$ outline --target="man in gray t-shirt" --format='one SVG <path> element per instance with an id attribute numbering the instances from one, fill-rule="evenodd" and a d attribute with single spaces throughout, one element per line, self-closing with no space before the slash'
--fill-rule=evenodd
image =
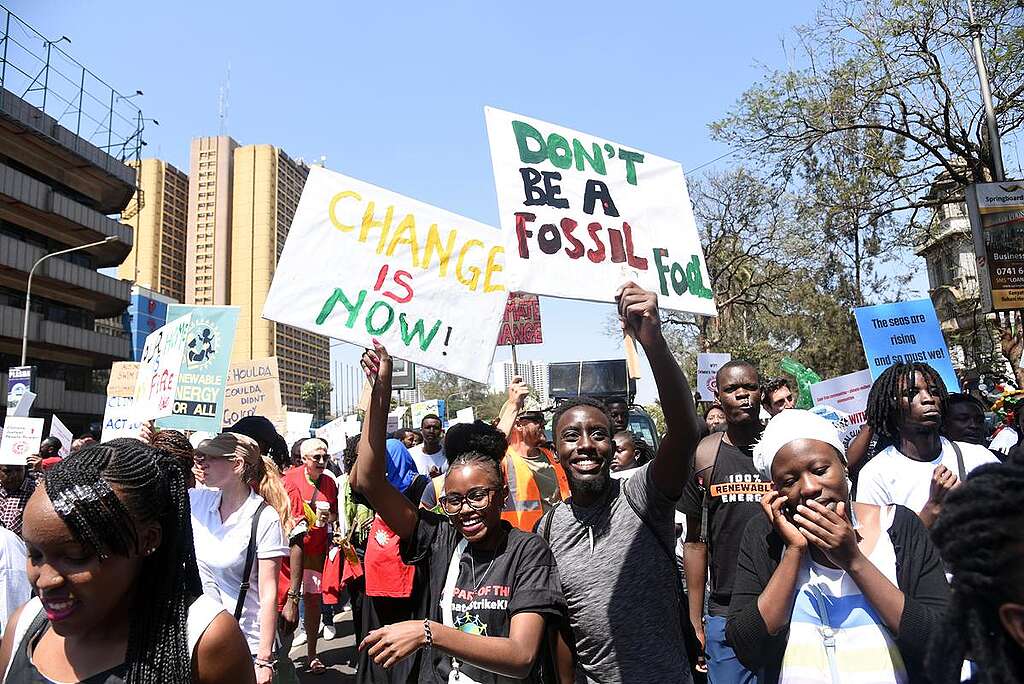
<path id="1" fill-rule="evenodd" d="M 675 505 L 686 482 L 699 432 L 692 393 L 662 334 L 656 295 L 629 282 L 620 292 L 618 303 L 623 326 L 642 344 L 658 388 L 668 430 L 653 461 L 624 482 L 610 478 L 610 466 L 615 450 L 611 418 L 603 403 L 583 396 L 560 405 L 554 414 L 553 427 L 556 452 L 570 484 L 571 498 L 542 517 L 537 530 L 548 539 L 557 564 L 568 606 L 570 634 L 561 634 L 572 639 L 577 681 L 612 683 L 687 683 L 691 681 L 681 624 L 680 593 L 673 554 Z M 565 672 L 570 664 L 561 660 L 559 670 Z"/>

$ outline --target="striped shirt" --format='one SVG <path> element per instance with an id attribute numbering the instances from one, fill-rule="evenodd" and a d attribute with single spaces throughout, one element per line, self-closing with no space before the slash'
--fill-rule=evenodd
<path id="1" fill-rule="evenodd" d="M 823 566 L 811 560 L 809 555 L 804 558 L 797 581 L 796 597 L 779 682 L 787 684 L 906 684 L 908 677 L 902 657 L 892 634 L 856 584 L 844 571 Z M 888 530 L 892 522 L 895 507 L 889 506 L 881 509 L 881 533 L 868 559 L 897 587 L 896 555 Z"/>

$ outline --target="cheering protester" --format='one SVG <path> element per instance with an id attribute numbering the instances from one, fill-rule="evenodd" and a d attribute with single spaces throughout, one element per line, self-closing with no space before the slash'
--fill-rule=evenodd
<path id="1" fill-rule="evenodd" d="M 278 575 L 282 559 L 290 553 L 284 537 L 291 527 L 289 500 L 273 463 L 260 455 L 258 443 L 244 435 L 227 432 L 201 443 L 196 451 L 196 461 L 203 472 L 207 488 L 190 490 L 191 512 L 196 558 L 205 594 L 218 601 L 224 609 L 233 614 L 246 638 L 255 668 L 256 681 L 261 684 L 271 681 L 276 667 L 274 650 L 278 613 Z"/>
<path id="2" fill-rule="evenodd" d="M 771 419 L 754 451 L 754 460 L 765 479 L 771 479 L 773 489 L 761 501 L 764 514 L 750 521 L 742 538 L 725 634 L 740 661 L 751 671 L 760 672 L 759 682 L 819 682 L 823 684 L 851 681 L 883 683 L 928 682 L 924 669 L 927 644 L 949 595 L 940 557 L 918 517 L 906 507 L 851 503 L 842 441 L 831 421 L 807 411 L 792 408 Z"/>
<path id="3" fill-rule="evenodd" d="M 934 630 L 928 661 L 931 684 L 954 684 L 961 681 L 961 664 L 966 658 L 972 662 L 974 684 L 1010 684 L 1024 681 L 1024 530 L 1020 523 L 1024 502 L 1024 463 L 1012 461 L 981 467 L 947 497 L 942 513 L 931 533 L 951 574 L 952 596 L 948 609 L 939 627 Z"/>
<path id="4" fill-rule="evenodd" d="M 518 529 L 532 532 L 541 516 L 569 496 L 569 487 L 563 467 L 549 446 L 544 430 L 545 412 L 537 407 L 525 408 L 530 389 L 517 375 L 508 389 L 508 397 L 499 414 L 499 429 L 508 436 L 508 447 L 502 462 L 502 467 L 509 490 L 502 517 Z"/>
<path id="5" fill-rule="evenodd" d="M 540 682 L 537 661 L 548 622 L 562 617 L 566 608 L 559 589 L 558 573 L 548 547 L 538 536 L 520 531 L 500 519 L 507 488 L 499 464 L 493 457 L 469 451 L 451 461 L 440 504 L 448 518 L 420 509 L 388 481 L 385 459 L 386 421 L 391 395 L 392 360 L 385 349 L 376 342 L 374 351 L 363 354 L 363 368 L 374 385 L 356 465 L 349 475 L 353 489 L 363 493 L 387 524 L 400 538 L 403 560 L 426 568 L 429 578 L 429 611 L 425 619 L 408 620 L 371 631 L 360 645 L 377 663 L 389 668 L 424 649 L 417 679 L 423 684 L 440 681 L 493 683 Z"/>
<path id="6" fill-rule="evenodd" d="M 119 439 L 81 449 L 53 467 L 27 503 L 24 531 L 29 560 L 29 578 L 37 595 L 10 617 L 0 650 L 0 667 L 6 683 L 45 682 L 123 682 L 127 684 L 162 684 L 166 683 L 229 684 L 255 682 L 251 656 L 237 624 L 218 602 L 204 596 L 194 553 L 188 496 L 180 462 L 137 440 Z"/>
<path id="7" fill-rule="evenodd" d="M 556 409 L 553 426 L 556 451 L 568 479 L 571 497 L 544 515 L 537 530 L 550 543 L 569 610 L 569 630 L 562 629 L 557 649 L 558 671 L 562 681 L 578 681 L 643 683 L 689 682 L 690 673 L 683 627 L 686 614 L 675 560 L 674 507 L 687 480 L 698 433 L 698 419 L 688 385 L 662 334 L 657 295 L 628 282 L 617 295 L 620 324 L 641 344 L 649 361 L 664 411 L 667 431 L 655 458 L 622 481 L 609 475 L 615 455 L 614 424 L 603 402 L 584 396 L 566 401 Z"/>
<path id="8" fill-rule="evenodd" d="M 948 399 L 946 387 L 938 373 L 929 364 L 915 363 L 894 363 L 874 381 L 869 394 L 865 420 L 879 440 L 879 452 L 860 469 L 855 497 L 858 501 L 880 505 L 893 503 L 903 505 L 918 513 L 926 527 L 931 527 L 940 513 L 945 496 L 977 466 L 999 461 L 991 452 L 979 445 L 948 440 L 940 434 Z"/>
<path id="9" fill-rule="evenodd" d="M 740 541 L 747 523 L 760 514 L 760 498 L 771 488 L 753 462 L 753 447 L 761 435 L 761 384 L 758 370 L 747 361 L 736 359 L 723 364 L 716 373 L 717 399 L 726 419 L 724 432 L 713 433 L 700 441 L 694 457 L 694 469 L 679 503 L 679 510 L 686 514 L 686 532 L 683 561 L 689 594 L 688 605 L 690 621 L 706 653 L 708 674 L 711 681 L 750 683 L 756 678 L 737 658 L 725 635 L 726 619 L 729 612 Z M 710 571 L 710 594 L 705 615 L 705 588 Z"/>

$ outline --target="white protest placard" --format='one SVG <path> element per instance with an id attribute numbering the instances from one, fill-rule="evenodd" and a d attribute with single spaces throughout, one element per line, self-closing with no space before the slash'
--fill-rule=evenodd
<path id="1" fill-rule="evenodd" d="M 731 360 L 731 353 L 698 353 L 697 360 L 697 390 L 700 401 L 712 402 L 716 400 L 717 388 L 716 374 L 720 367 Z"/>
<path id="2" fill-rule="evenodd" d="M 144 420 L 159 418 L 172 414 L 184 352 L 189 339 L 192 320 L 192 314 L 186 314 L 164 325 L 147 336 L 140 359 L 140 364 L 134 392 L 135 405 L 139 417 Z"/>
<path id="3" fill-rule="evenodd" d="M 28 417 L 32 406 L 37 395 L 34 392 L 26 390 L 21 396 L 17 404 L 10 413 L 14 417 Z"/>
<path id="4" fill-rule="evenodd" d="M 0 441 L 0 464 L 7 465 L 26 465 L 28 456 L 34 454 L 38 454 L 45 422 L 43 418 L 16 417 L 12 416 L 6 419 L 2 437 Z"/>
<path id="5" fill-rule="evenodd" d="M 442 418 L 445 414 L 445 401 L 435 399 L 415 403 L 411 405 L 411 413 L 413 429 L 420 429 L 422 421 L 427 415 L 436 415 Z"/>
<path id="6" fill-rule="evenodd" d="M 475 408 L 471 406 L 456 411 L 456 418 L 450 421 L 449 425 L 468 423 L 473 423 L 475 420 Z"/>
<path id="7" fill-rule="evenodd" d="M 49 436 L 54 437 L 60 441 L 61 445 L 59 456 L 63 458 L 70 454 L 70 450 L 73 440 L 73 433 L 63 423 L 55 413 L 52 417 Z"/>
<path id="8" fill-rule="evenodd" d="M 310 171 L 263 309 L 263 317 L 368 348 L 377 338 L 398 358 L 486 383 L 509 290 L 504 272 L 504 250 L 502 234 L 491 227 L 315 165 Z"/>
<path id="9" fill-rule="evenodd" d="M 101 442 L 107 442 L 113 439 L 122 438 L 139 438 L 143 422 L 136 409 L 133 397 L 117 397 L 107 396 L 101 435 Z"/>
<path id="10" fill-rule="evenodd" d="M 697 232 L 683 171 L 678 163 L 578 131 L 490 107 L 484 108 L 510 280 L 518 290 L 535 294 L 612 303 L 618 288 L 628 279 L 659 294 L 659 305 L 666 309 L 715 316 L 716 310 L 705 260 Z"/>
<path id="11" fill-rule="evenodd" d="M 841 411 L 849 417 L 851 424 L 858 427 L 864 423 L 868 396 L 872 383 L 870 370 L 866 369 L 813 384 L 810 387 L 813 402 L 815 406 L 830 406 Z"/>
<path id="12" fill-rule="evenodd" d="M 285 439 L 290 449 L 296 441 L 306 438 L 310 436 L 309 430 L 314 416 L 310 413 L 286 411 L 286 432 Z"/>

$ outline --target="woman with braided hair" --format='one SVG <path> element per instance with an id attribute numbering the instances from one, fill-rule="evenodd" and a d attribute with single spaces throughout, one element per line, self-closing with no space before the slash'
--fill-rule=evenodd
<path id="1" fill-rule="evenodd" d="M 982 466 L 946 498 L 942 513 L 931 533 L 952 577 L 951 600 L 944 618 L 934 633 L 929 653 L 928 666 L 932 684 L 952 684 L 961 681 L 961 663 L 967 658 L 974 664 L 974 684 L 1010 684 L 1024 681 L 1024 524 L 1024 463 L 1010 462 Z"/>
<path id="2" fill-rule="evenodd" d="M 81 449 L 53 467 L 27 503 L 23 533 L 28 550 L 28 576 L 38 595 L 11 617 L 0 650 L 0 670 L 8 683 L 86 682 L 90 684 L 152 684 L 172 682 L 214 684 L 255 681 L 250 657 L 237 623 L 214 602 L 204 597 L 194 554 L 187 491 L 180 461 L 136 439 L 119 439 Z"/>

